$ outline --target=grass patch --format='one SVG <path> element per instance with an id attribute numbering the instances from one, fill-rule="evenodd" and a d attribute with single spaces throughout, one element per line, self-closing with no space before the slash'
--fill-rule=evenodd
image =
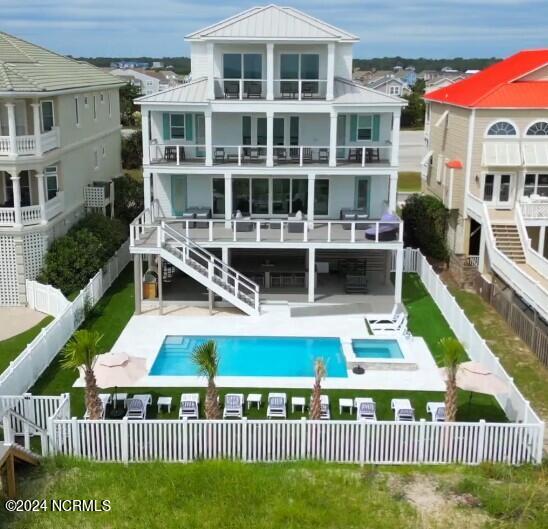
<path id="1" fill-rule="evenodd" d="M 127 174 L 137 181 L 142 182 L 143 178 L 143 172 L 142 168 L 138 168 L 136 169 L 123 169 L 123 173 Z"/>
<path id="2" fill-rule="evenodd" d="M 0 373 L 2 373 L 9 365 L 39 333 L 41 329 L 48 325 L 54 318 L 50 316 L 45 316 L 38 324 L 22 333 L 0 342 Z"/>
<path id="3" fill-rule="evenodd" d="M 405 192 L 421 192 L 421 176 L 420 172 L 408 171 L 402 171 L 398 173 L 398 191 Z"/>

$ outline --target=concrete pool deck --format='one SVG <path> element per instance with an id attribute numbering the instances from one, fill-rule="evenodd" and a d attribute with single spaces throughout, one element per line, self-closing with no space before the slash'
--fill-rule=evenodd
<path id="1" fill-rule="evenodd" d="M 112 348 L 112 352 L 124 352 L 133 356 L 146 358 L 146 369 L 150 370 L 166 336 L 171 335 L 244 336 L 338 337 L 344 340 L 368 337 L 368 332 L 363 315 L 337 315 L 291 318 L 288 306 L 265 306 L 262 315 L 255 317 L 246 316 L 212 317 L 205 315 L 169 316 L 141 315 L 132 317 Z M 406 359 L 418 367 L 414 370 L 389 370 L 369 369 L 362 375 L 356 375 L 349 370 L 347 378 L 327 378 L 321 385 L 326 389 L 366 389 L 444 391 L 445 384 L 423 338 L 401 338 L 400 343 Z M 237 377 L 219 376 L 216 380 L 218 387 L 297 388 L 311 388 L 314 382 L 313 377 L 261 377 L 241 376 Z M 190 376 L 148 376 L 137 380 L 133 387 L 206 387 L 205 378 Z M 84 382 L 80 379 L 75 382 L 74 387 L 82 387 Z"/>

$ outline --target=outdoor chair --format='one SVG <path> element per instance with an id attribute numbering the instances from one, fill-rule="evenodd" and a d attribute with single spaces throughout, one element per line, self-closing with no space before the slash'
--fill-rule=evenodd
<path id="1" fill-rule="evenodd" d="M 141 400 L 137 398 L 132 398 L 128 400 L 126 416 L 128 420 L 144 420 L 146 417 L 146 407 L 145 403 Z"/>
<path id="2" fill-rule="evenodd" d="M 367 148 L 366 151 L 366 161 L 367 163 L 371 163 L 376 161 L 380 161 L 380 149 L 378 148 Z"/>
<path id="3" fill-rule="evenodd" d="M 164 153 L 164 159 L 167 161 L 176 161 L 177 157 L 176 146 L 165 146 Z"/>
<path id="4" fill-rule="evenodd" d="M 391 400 L 391 407 L 394 411 L 395 421 L 400 422 L 411 422 L 415 421 L 414 410 L 409 399 L 395 399 L 397 398 Z"/>
<path id="5" fill-rule="evenodd" d="M 287 156 L 286 149 L 284 148 L 277 148 L 276 150 L 276 154 L 277 162 L 279 163 L 288 161 Z"/>
<path id="6" fill-rule="evenodd" d="M 298 88 L 298 83 L 295 81 L 281 81 L 280 86 L 281 98 L 289 98 L 293 99 L 297 96 Z"/>
<path id="7" fill-rule="evenodd" d="M 181 397 L 179 409 L 179 419 L 187 418 L 192 419 L 199 419 L 199 394 L 182 394 Z"/>
<path id="8" fill-rule="evenodd" d="M 426 406 L 426 410 L 431 416 L 432 422 L 445 422 L 445 403 L 441 402 L 428 402 Z"/>
<path id="9" fill-rule="evenodd" d="M 310 148 L 303 148 L 303 155 L 302 160 L 303 158 L 303 163 L 312 163 L 313 161 L 313 156 L 312 149 Z"/>
<path id="10" fill-rule="evenodd" d="M 214 153 L 214 162 L 217 163 L 224 163 L 225 159 L 225 152 L 224 148 L 218 147 L 216 147 Z"/>
<path id="11" fill-rule="evenodd" d="M 376 405 L 373 399 L 367 397 L 365 398 L 359 398 L 355 399 L 356 409 L 356 419 L 359 421 L 367 421 L 371 422 L 377 420 L 376 413 Z"/>
<path id="12" fill-rule="evenodd" d="M 302 97 L 305 98 L 311 98 L 315 95 L 314 94 L 318 92 L 318 83 L 316 82 L 302 82 L 302 88 L 301 86 L 302 93 Z"/>
<path id="13" fill-rule="evenodd" d="M 329 396 L 327 395 L 321 395 L 320 398 L 320 419 L 323 420 L 330 420 L 330 409 Z"/>
<path id="14" fill-rule="evenodd" d="M 374 335 L 380 334 L 384 334 L 388 333 L 393 334 L 404 334 L 407 330 L 407 316 L 403 311 L 393 317 L 385 319 L 368 320 L 369 325 Z"/>
<path id="15" fill-rule="evenodd" d="M 260 82 L 251 81 L 244 83 L 244 90 L 247 98 L 251 99 L 262 98 L 262 87 Z"/>
<path id="16" fill-rule="evenodd" d="M 360 148 L 350 148 L 348 151 L 348 161 L 352 161 L 361 163 L 362 155 L 362 149 Z"/>
<path id="17" fill-rule="evenodd" d="M 223 413 L 223 419 L 232 418 L 241 419 L 243 416 L 244 398 L 244 394 L 227 394 L 225 397 L 225 401 Z"/>
<path id="18" fill-rule="evenodd" d="M 397 240 L 400 226 L 400 220 L 397 215 L 387 212 L 382 215 L 378 227 L 378 241 L 388 241 Z M 377 226 L 374 225 L 365 230 L 365 238 L 369 240 L 375 240 L 377 236 Z"/>
<path id="19" fill-rule="evenodd" d="M 268 397 L 267 418 L 287 418 L 287 412 L 286 408 L 287 404 L 287 395 L 284 393 L 269 393 Z"/>
<path id="20" fill-rule="evenodd" d="M 237 81 L 225 81 L 224 84 L 224 90 L 225 98 L 228 99 L 238 99 L 239 97 L 239 82 Z"/>
<path id="21" fill-rule="evenodd" d="M 249 161 L 252 162 L 259 161 L 260 157 L 259 149 L 257 148 L 250 148 L 248 149 L 248 153 Z"/>
<path id="22" fill-rule="evenodd" d="M 319 162 L 322 163 L 328 163 L 329 161 L 329 149 L 325 148 L 320 148 L 318 152 L 319 158 Z"/>

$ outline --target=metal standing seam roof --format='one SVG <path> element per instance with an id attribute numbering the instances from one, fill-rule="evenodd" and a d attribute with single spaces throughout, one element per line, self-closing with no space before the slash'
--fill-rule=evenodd
<path id="1" fill-rule="evenodd" d="M 134 100 L 137 104 L 144 103 L 209 103 L 207 88 L 207 77 L 202 77 L 184 84 L 146 96 L 140 97 Z"/>
<path id="2" fill-rule="evenodd" d="M 359 83 L 341 78 L 335 78 L 334 89 L 334 98 L 333 103 L 338 104 L 365 104 L 388 105 L 395 105 L 406 106 L 407 102 L 402 98 L 395 96 L 391 96 L 370 87 L 363 86 Z"/>
<path id="3" fill-rule="evenodd" d="M 189 34 L 185 38 L 189 40 L 218 39 L 256 39 L 323 40 L 347 41 L 352 42 L 360 40 L 356 36 L 317 19 L 291 7 L 282 7 L 273 4 L 265 6 L 252 8 L 220 22 Z"/>
<path id="4" fill-rule="evenodd" d="M 55 53 L 6 33 L 0 31 L 0 92 L 43 92 L 63 90 L 91 86 L 110 86 L 123 84 L 119 79 L 104 72 L 90 64 L 78 61 Z"/>

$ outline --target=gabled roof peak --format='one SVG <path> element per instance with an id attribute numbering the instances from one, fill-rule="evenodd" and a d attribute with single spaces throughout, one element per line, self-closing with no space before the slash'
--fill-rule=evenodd
<path id="1" fill-rule="evenodd" d="M 359 40 L 356 36 L 291 7 L 283 7 L 273 4 L 263 6 L 257 6 L 185 36 L 186 40 L 261 40 L 265 41 L 272 40 L 292 40 L 339 41 L 354 42 Z"/>

